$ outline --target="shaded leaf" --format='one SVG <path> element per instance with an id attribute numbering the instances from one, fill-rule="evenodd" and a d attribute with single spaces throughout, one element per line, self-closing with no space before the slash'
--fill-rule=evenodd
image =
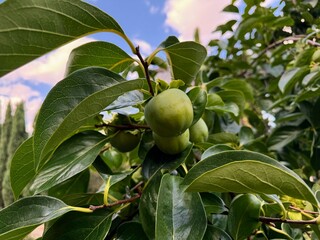
<path id="1" fill-rule="evenodd" d="M 31 181 L 34 177 L 36 173 L 35 170 L 34 156 L 33 147 L 33 137 L 31 137 L 21 144 L 19 148 L 16 151 L 12 160 L 11 165 L 10 171 L 11 185 L 14 196 L 17 199 L 23 190 Z"/>
<path id="2" fill-rule="evenodd" d="M 150 149 L 145 158 L 142 165 L 142 172 L 143 176 L 147 179 L 151 177 L 160 170 L 163 169 L 170 170 L 174 170 L 180 166 L 187 158 L 191 152 L 192 148 L 192 147 L 191 143 L 184 151 L 178 154 L 173 155 L 169 155 L 164 153 L 161 151 L 155 146 Z"/>
<path id="3" fill-rule="evenodd" d="M 83 36 L 99 31 L 107 31 L 115 33 L 121 36 L 127 41 L 123 31 L 116 21 L 111 17 L 97 8 L 82 1 L 74 0 L 64 0 L 66 1 L 54 0 L 47 1 L 41 0 L 25 0 L 23 1 L 15 0 L 4 1 L 0 6 L 0 30 L 1 34 L 0 39 L 0 63 L 1 61 L 0 76 L 1 76 L 43 55 L 56 48 Z"/>
<path id="4" fill-rule="evenodd" d="M 162 177 L 158 197 L 156 220 L 156 239 L 166 239 L 164 240 L 173 239 L 202 239 L 206 230 L 206 215 L 199 194 L 195 193 L 185 192 L 181 185 L 183 179 L 179 177 L 167 174 Z"/>
<path id="5" fill-rule="evenodd" d="M 218 240 L 216 239 L 223 240 L 232 240 L 232 239 L 225 231 L 220 228 L 214 226 L 208 225 L 204 236 L 202 240 Z"/>
<path id="6" fill-rule="evenodd" d="M 279 150 L 284 147 L 288 144 L 293 141 L 301 134 L 302 130 L 296 127 L 292 126 L 284 126 L 278 128 L 273 131 L 267 141 L 268 149 L 271 150 Z"/>
<path id="7" fill-rule="evenodd" d="M 193 121 L 192 125 L 198 121 L 200 119 L 204 112 L 206 106 L 207 100 L 207 93 L 199 87 L 195 87 L 187 93 L 187 94 L 190 99 L 192 103 L 193 109 L 193 115 L 194 113 Z"/>
<path id="8" fill-rule="evenodd" d="M 159 189 L 162 176 L 163 175 L 159 173 L 157 174 L 156 174 L 148 181 L 146 186 L 141 196 L 139 206 L 139 215 L 142 226 L 149 239 L 154 239 L 155 237 L 155 230 L 156 212 L 158 196 Z"/>
<path id="9" fill-rule="evenodd" d="M 230 208 L 228 220 L 228 230 L 232 237 L 236 240 L 242 240 L 250 236 L 255 229 L 260 225 L 259 218 L 260 214 L 261 202 L 257 197 L 251 194 L 245 194 L 236 197 L 232 202 Z"/>
<path id="10" fill-rule="evenodd" d="M 142 79 L 126 81 L 118 75 L 106 69 L 95 67 L 97 68 L 89 68 L 78 70 L 60 82 L 50 91 L 42 105 L 36 123 L 34 135 L 34 142 L 35 160 L 37 169 L 42 167 L 48 160 L 53 151 L 65 140 L 83 128 L 86 129 L 93 129 L 99 120 L 96 118 L 100 112 L 120 96 L 126 92 L 147 87 L 147 83 Z"/>
<path id="11" fill-rule="evenodd" d="M 302 78 L 308 73 L 309 69 L 308 67 L 302 67 L 300 68 L 293 68 L 285 72 L 281 77 L 278 83 L 278 86 L 280 90 L 283 94 L 286 94 L 290 92 L 295 84 L 300 80 L 302 81 Z"/>
<path id="12" fill-rule="evenodd" d="M 91 42 L 83 45 L 74 49 L 71 53 L 68 60 L 66 74 L 67 75 L 79 69 L 92 66 L 98 66 L 103 67 L 118 73 L 123 71 L 130 65 L 134 62 L 134 59 L 130 57 L 127 53 L 117 46 L 111 43 L 99 41 L 95 42 Z"/>
<path id="13" fill-rule="evenodd" d="M 119 226 L 118 230 L 117 231 L 117 240 L 147 240 L 149 239 L 144 232 L 140 223 L 138 222 L 126 222 Z"/>
<path id="14" fill-rule="evenodd" d="M 64 240 L 77 240 L 81 239 L 90 240 L 103 240 L 106 236 L 109 230 L 114 212 L 110 210 L 103 209 L 101 210 L 97 210 L 92 213 L 71 212 L 66 214 L 53 224 L 46 232 L 42 239 L 45 240 L 57 240 L 55 239 Z"/>
<path id="15" fill-rule="evenodd" d="M 29 233 L 39 225 L 59 217 L 68 212 L 73 210 L 72 208 L 67 206 L 66 204 L 59 200 L 51 197 L 45 196 L 34 196 L 21 199 L 15 202 L 11 205 L 4 209 L 0 210 L 0 240 L 6 240 L 10 239 L 15 240 L 21 239 Z"/>
<path id="16" fill-rule="evenodd" d="M 228 209 L 227 209 L 225 204 L 222 199 L 215 194 L 211 193 L 200 193 L 201 197 L 205 210 L 207 214 L 210 213 L 210 214 L 215 213 L 219 213 L 228 212 Z"/>
<path id="17" fill-rule="evenodd" d="M 219 192 L 253 193 L 264 194 L 270 194 L 287 195 L 298 199 L 302 199 L 308 201 L 314 205 L 318 204 L 316 199 L 312 191 L 298 175 L 275 160 L 267 156 L 258 153 L 246 151 L 225 151 L 211 156 L 204 159 L 195 165 L 188 173 L 185 177 L 183 184 L 186 185 L 186 190 L 191 191 L 208 192 L 206 191 Z"/>

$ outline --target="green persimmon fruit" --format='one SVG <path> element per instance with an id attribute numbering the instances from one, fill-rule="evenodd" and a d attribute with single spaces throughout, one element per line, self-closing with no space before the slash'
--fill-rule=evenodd
<path id="1" fill-rule="evenodd" d="M 194 143 L 198 143 L 205 142 L 208 138 L 208 128 L 205 122 L 201 117 L 194 125 L 189 128 L 190 134 L 190 141 Z"/>
<path id="2" fill-rule="evenodd" d="M 139 145 L 141 135 L 140 131 L 137 130 L 137 131 L 133 133 L 132 131 L 124 130 L 119 130 L 117 134 L 110 140 L 111 145 L 116 148 L 119 152 L 127 152 L 131 151 Z"/>
<path id="3" fill-rule="evenodd" d="M 147 123 L 150 127 L 157 135 L 165 137 L 171 137 L 180 135 L 186 131 L 191 125 L 193 120 L 193 109 L 192 104 L 189 98 L 186 93 L 181 90 L 177 89 L 169 89 L 162 92 L 156 96 L 151 99 L 147 104 L 145 108 L 145 119 Z"/>
<path id="4" fill-rule="evenodd" d="M 189 130 L 188 128 L 185 132 L 180 135 L 171 137 L 163 137 L 154 132 L 153 133 L 153 137 L 155 141 L 156 146 L 164 153 L 172 155 L 177 154 L 181 152 L 186 149 L 189 144 Z"/>

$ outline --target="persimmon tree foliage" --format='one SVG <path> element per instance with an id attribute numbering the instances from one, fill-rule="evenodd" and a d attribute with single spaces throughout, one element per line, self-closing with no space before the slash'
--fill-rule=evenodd
<path id="1" fill-rule="evenodd" d="M 85 44 L 73 50 L 69 57 L 64 78 L 52 88 L 43 103 L 36 119 L 34 133 L 18 149 L 12 159 L 10 175 L 15 202 L 0 211 L 0 240 L 22 239 L 39 225 L 46 224 L 42 239 L 280 239 L 320 239 L 319 195 L 320 145 L 320 85 L 318 29 L 320 8 L 316 1 L 283 1 L 275 8 L 262 7 L 260 1 L 244 0 L 245 7 L 242 13 L 233 3 L 223 10 L 238 14 L 242 19 L 232 20 L 216 29 L 222 33 L 223 39 L 211 41 L 207 47 L 201 46 L 197 33 L 194 41 L 180 42 L 175 36 L 169 36 L 148 56 L 142 56 L 139 47 L 134 45 L 119 25 L 111 16 L 84 2 L 76 0 L 8 0 L 0 5 L 0 72 L 1 76 L 69 42 L 95 32 L 111 32 L 123 38 L 132 52 L 128 53 L 112 43 L 100 41 Z M 98 173 L 102 183 L 95 192 L 88 191 L 89 177 Z M 164 70 L 170 71 L 172 80 L 166 81 L 157 78 L 157 73 Z M 128 80 L 127 75 L 135 71 L 139 78 Z M 164 98 L 160 97 L 172 90 L 180 92 Z M 272 126 L 265 116 L 275 117 Z M 177 101 L 179 93 L 187 100 Z M 184 103 L 193 107 L 184 110 Z"/>

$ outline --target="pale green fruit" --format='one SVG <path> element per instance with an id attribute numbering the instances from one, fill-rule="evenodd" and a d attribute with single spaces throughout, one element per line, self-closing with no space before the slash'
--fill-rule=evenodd
<path id="1" fill-rule="evenodd" d="M 154 97 L 148 102 L 145 108 L 145 118 L 147 123 L 153 131 L 159 135 L 164 137 L 168 137 L 177 136 L 183 133 L 191 126 L 193 119 L 193 109 L 192 104 L 189 98 L 186 93 L 178 89 L 169 89 Z"/>
<path id="2" fill-rule="evenodd" d="M 190 141 L 194 143 L 198 143 L 205 142 L 208 138 L 208 128 L 205 122 L 201 117 L 194 125 L 189 128 L 190 132 Z"/>
<path id="3" fill-rule="evenodd" d="M 153 137 L 155 141 L 155 143 L 160 150 L 165 153 L 168 154 L 172 155 L 177 154 L 185 150 L 189 144 L 189 130 L 188 128 L 185 132 L 180 135 L 172 137 L 164 137 L 160 136 L 154 132 L 153 133 Z"/>
<path id="4" fill-rule="evenodd" d="M 131 151 L 136 147 L 137 147 L 140 141 L 141 134 L 140 131 L 135 134 L 131 133 L 130 131 L 124 130 L 120 130 L 110 141 L 111 145 L 116 148 L 119 152 L 127 152 Z"/>

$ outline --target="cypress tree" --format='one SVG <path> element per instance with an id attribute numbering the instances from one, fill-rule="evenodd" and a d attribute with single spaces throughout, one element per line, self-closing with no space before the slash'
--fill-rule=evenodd
<path id="1" fill-rule="evenodd" d="M 2 128 L 1 134 L 0 151 L 0 208 L 4 207 L 4 205 L 2 195 L 2 184 L 6 167 L 6 162 L 8 158 L 8 143 L 10 139 L 11 128 L 12 124 L 11 105 L 10 101 L 7 106 L 5 118 Z"/>
<path id="2" fill-rule="evenodd" d="M 17 149 L 20 145 L 28 136 L 25 129 L 25 119 L 24 104 L 20 102 L 17 106 L 15 113 L 13 117 L 11 130 L 10 139 L 8 145 L 8 157 L 6 165 L 6 172 L 5 170 L 4 178 L 2 184 L 2 196 L 4 204 L 5 207 L 12 203 L 14 199 L 11 187 L 10 176 L 10 171 L 11 161 L 14 154 Z"/>

